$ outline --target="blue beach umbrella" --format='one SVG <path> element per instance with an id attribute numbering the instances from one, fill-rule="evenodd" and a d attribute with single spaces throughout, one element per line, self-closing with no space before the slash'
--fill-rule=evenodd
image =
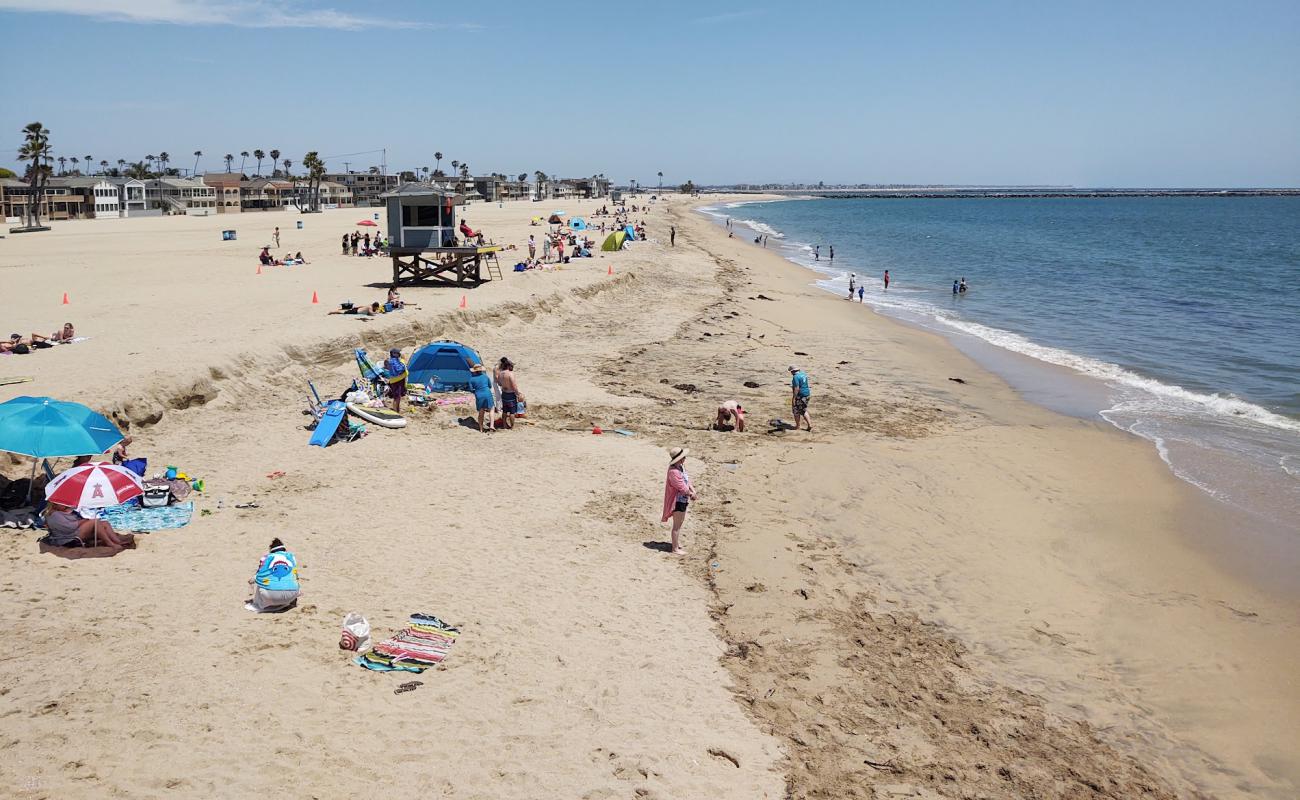
<path id="1" fill-rule="evenodd" d="M 0 450 L 37 458 L 90 455 L 103 453 L 124 438 L 118 428 L 104 416 L 79 403 L 61 401 L 46 397 L 20 396 L 0 404 Z"/>

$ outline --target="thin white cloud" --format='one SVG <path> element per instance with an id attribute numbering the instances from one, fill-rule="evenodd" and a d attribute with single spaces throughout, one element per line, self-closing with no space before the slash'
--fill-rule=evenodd
<path id="1" fill-rule="evenodd" d="M 402 27 L 476 29 L 476 25 L 397 21 L 357 15 L 305 3 L 288 0 L 0 0 L 0 11 L 44 13 L 75 15 L 116 22 L 202 26 L 230 26 L 252 28 L 315 28 L 345 30 L 398 25 Z"/>
<path id="2" fill-rule="evenodd" d="M 764 9 L 750 9 L 741 11 L 725 12 L 696 18 L 692 21 L 697 24 L 715 24 L 739 21 L 745 19 L 756 17 L 765 13 Z"/>

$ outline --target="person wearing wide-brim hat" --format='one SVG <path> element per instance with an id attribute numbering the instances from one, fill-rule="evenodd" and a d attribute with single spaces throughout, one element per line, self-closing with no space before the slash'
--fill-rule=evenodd
<path id="1" fill-rule="evenodd" d="M 671 537 L 672 541 L 672 553 L 676 555 L 684 555 L 686 550 L 680 546 L 679 536 L 689 505 L 697 496 L 686 470 L 684 462 L 689 450 L 683 447 L 669 449 L 670 461 L 666 478 L 662 522 L 672 521 Z"/>
<path id="2" fill-rule="evenodd" d="M 484 417 L 495 408 L 495 401 L 491 380 L 482 364 L 477 362 L 470 367 L 469 387 L 475 398 L 478 427 L 481 432 L 491 432 L 493 421 L 490 416 L 485 427 Z"/>

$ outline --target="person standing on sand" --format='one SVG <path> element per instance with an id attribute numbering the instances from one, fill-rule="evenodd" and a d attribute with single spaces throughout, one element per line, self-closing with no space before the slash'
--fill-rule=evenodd
<path id="1" fill-rule="evenodd" d="M 849 281 L 848 295 L 848 299 L 851 301 L 855 292 L 856 286 L 856 275 L 851 273 Z"/>
<path id="2" fill-rule="evenodd" d="M 513 371 L 515 367 L 508 357 L 502 357 L 494 373 L 494 377 L 501 391 L 501 402 L 503 417 L 503 424 L 506 429 L 513 429 L 515 416 L 518 412 L 518 403 L 521 398 Z"/>
<path id="3" fill-rule="evenodd" d="M 406 385 L 408 374 L 407 366 L 401 361 L 401 348 L 392 348 L 389 352 L 389 358 L 383 363 L 383 371 L 387 384 L 388 395 L 393 401 L 395 412 L 400 413 L 402 398 L 407 394 Z"/>
<path id="4" fill-rule="evenodd" d="M 549 234 L 548 235 L 544 235 L 542 243 L 543 259 L 544 262 L 550 262 L 551 242 L 551 238 Z"/>
<path id="5" fill-rule="evenodd" d="M 280 230 L 278 226 L 276 226 L 273 233 L 274 242 L 277 249 L 280 247 Z"/>
<path id="6" fill-rule="evenodd" d="M 670 246 L 675 247 L 675 241 L 676 233 L 675 226 L 670 226 Z"/>
<path id="7" fill-rule="evenodd" d="M 885 270 L 883 278 L 884 288 L 887 292 L 890 282 L 890 275 L 889 270 Z"/>
<path id="8" fill-rule="evenodd" d="M 810 389 L 808 377 L 805 372 L 793 364 L 787 368 L 791 375 L 792 401 L 792 413 L 794 417 L 794 426 L 797 431 L 801 419 L 806 423 L 808 432 L 811 432 L 811 422 L 807 410 L 810 394 Z"/>
<path id="9" fill-rule="evenodd" d="M 858 298 L 860 303 L 864 302 L 865 286 L 861 285 L 858 288 Z"/>
<path id="10" fill-rule="evenodd" d="M 349 248 L 349 236 L 345 233 L 342 238 L 342 254 L 347 256 Z"/>
<path id="11" fill-rule="evenodd" d="M 532 261 L 536 259 L 536 243 L 534 234 L 529 234 L 528 244 L 529 260 Z"/>
<path id="12" fill-rule="evenodd" d="M 495 406 L 491 380 L 482 364 L 474 364 L 470 369 L 471 376 L 469 382 L 470 391 L 474 394 L 477 413 L 477 421 L 480 432 L 487 433 L 492 430 L 490 418 L 489 424 L 485 426 L 484 418 L 485 414 L 490 414 Z"/>
<path id="13" fill-rule="evenodd" d="M 684 523 L 689 503 L 698 497 L 684 467 L 684 461 L 689 452 L 688 448 L 678 447 L 670 450 L 670 462 L 667 473 L 661 522 L 672 520 L 671 540 L 672 546 L 671 552 L 675 555 L 685 555 L 686 551 L 680 544 L 680 531 Z"/>

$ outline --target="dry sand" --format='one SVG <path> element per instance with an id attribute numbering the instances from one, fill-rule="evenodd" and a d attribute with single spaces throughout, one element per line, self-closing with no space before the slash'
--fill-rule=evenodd
<path id="1" fill-rule="evenodd" d="M 1142 441 L 1030 406 L 943 342 L 808 287 L 808 274 L 713 227 L 677 198 L 646 215 L 657 240 L 554 272 L 514 274 L 475 290 L 406 289 L 421 309 L 367 321 L 323 314 L 338 301 L 382 298 L 388 263 L 338 255 L 338 237 L 368 211 L 347 209 L 304 218 L 285 213 L 60 223 L 52 233 L 0 241 L 5 324 L 24 333 L 72 321 L 91 341 L 0 361 L 0 376 L 35 375 L 34 383 L 0 387 L 0 398 L 39 393 L 86 402 L 131 428 L 137 453 L 207 478 L 206 516 L 111 559 L 66 560 L 38 552 L 31 531 L 0 536 L 0 609 L 12 633 L 0 670 L 0 782 L 22 797 L 245 796 L 275 787 L 288 796 L 338 797 L 371 790 L 432 790 L 437 797 L 1044 797 L 1295 796 L 1298 787 L 1297 606 L 1224 574 L 1187 540 L 1215 509 L 1169 474 Z M 414 411 L 410 427 L 323 450 L 307 447 L 301 412 L 308 377 L 332 394 L 355 375 L 350 348 L 408 347 L 444 336 L 515 360 L 535 425 L 484 437 L 462 424 L 454 410 Z M 382 637 L 418 610 L 461 624 L 465 632 L 442 668 L 424 673 L 417 692 L 392 695 L 401 678 L 359 670 L 336 646 L 342 616 L 360 610 Z M 246 582 L 271 536 L 282 536 L 300 556 L 305 594 L 298 610 L 260 617 L 242 610 Z M 658 550 L 665 445 L 691 445 L 690 470 L 703 495 L 686 524 L 687 559 Z M 815 433 L 765 434 L 766 419 L 789 416 L 785 365 L 794 359 L 811 370 Z M 470 207 L 469 220 L 500 242 L 524 243 L 539 204 Z M 256 274 L 256 250 L 279 224 L 283 250 L 303 250 L 312 264 Z M 750 433 L 707 431 L 713 405 L 729 396 L 750 408 Z M 636 437 L 589 434 L 592 423 L 636 430 Z M 596 202 L 543 204 L 589 214 Z M 241 231 L 235 244 L 218 240 L 223 227 Z M 667 248 L 668 223 L 678 225 L 678 247 Z"/>

